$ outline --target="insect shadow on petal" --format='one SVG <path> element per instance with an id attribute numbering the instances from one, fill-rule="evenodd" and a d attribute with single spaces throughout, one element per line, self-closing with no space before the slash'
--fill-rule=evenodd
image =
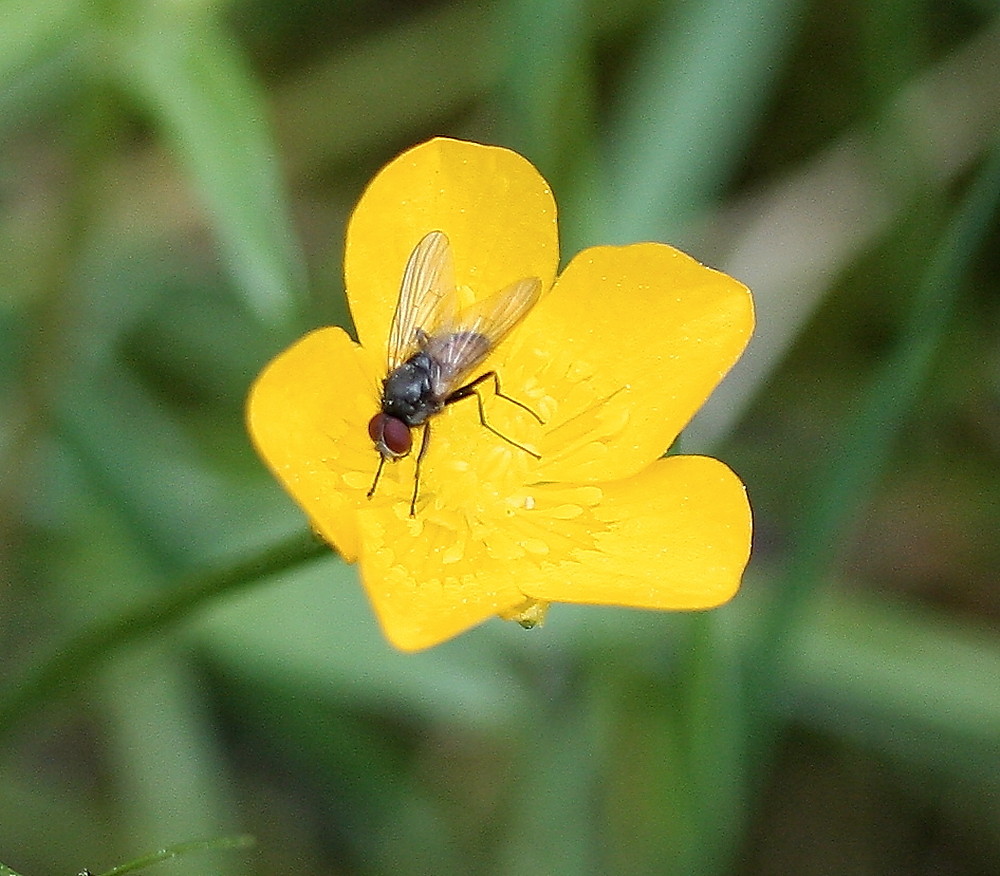
<path id="1" fill-rule="evenodd" d="M 542 292 L 539 278 L 520 279 L 492 296 L 460 309 L 449 241 L 444 233 L 432 230 L 419 241 L 407 261 L 389 335 L 387 374 L 381 385 L 380 411 L 369 421 L 368 432 L 380 457 L 368 498 L 373 497 L 386 460 L 395 461 L 408 456 L 413 447 L 412 428 L 422 427 L 409 515 L 415 516 L 421 468 L 430 440 L 430 419 L 452 403 L 472 397 L 477 399 L 480 424 L 505 442 L 538 459 L 540 455 L 495 429 L 486 419 L 480 388 L 492 380 L 494 394 L 518 406 L 542 423 L 540 416 L 523 403 L 503 393 L 497 372 L 490 370 L 466 382 L 470 375 L 533 307 Z"/>

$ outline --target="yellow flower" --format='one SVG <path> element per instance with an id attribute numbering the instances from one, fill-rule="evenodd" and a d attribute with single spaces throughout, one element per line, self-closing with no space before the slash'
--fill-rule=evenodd
<path id="1" fill-rule="evenodd" d="M 441 642 L 496 614 L 532 625 L 553 601 L 685 610 L 715 607 L 734 596 L 749 555 L 751 517 L 743 485 L 724 464 L 708 457 L 662 455 L 744 349 L 753 328 L 752 300 L 745 286 L 666 245 L 653 243 L 585 249 L 559 275 L 555 201 L 545 181 L 524 158 L 505 149 L 436 138 L 399 156 L 373 179 L 349 221 L 345 260 L 346 286 L 360 346 L 338 327 L 315 330 L 276 357 L 259 376 L 248 399 L 248 426 L 260 454 L 326 540 L 360 569 L 360 576 L 387 638 L 399 648 L 415 651 Z M 481 299 L 525 278 L 541 279 L 541 300 L 473 375 L 495 369 L 505 394 L 528 406 L 543 422 L 483 386 L 483 401 L 489 425 L 539 454 L 539 459 L 484 429 L 475 400 L 449 405 L 431 419 L 433 437 L 421 468 L 416 513 L 410 516 L 419 431 L 411 455 L 385 464 L 376 492 L 368 498 L 379 459 L 368 432 L 386 372 L 388 335 L 405 265 L 416 244 L 430 231 L 442 231 L 450 241 L 457 287 L 466 301 Z"/>

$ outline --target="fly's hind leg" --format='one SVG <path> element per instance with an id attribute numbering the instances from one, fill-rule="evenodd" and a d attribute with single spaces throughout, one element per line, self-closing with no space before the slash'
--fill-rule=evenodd
<path id="1" fill-rule="evenodd" d="M 492 378 L 495 395 L 504 399 L 523 409 L 537 420 L 540 424 L 544 424 L 542 418 L 534 411 L 524 403 L 503 393 L 500 387 L 499 377 L 495 371 L 489 371 L 452 393 L 447 399 L 445 403 L 450 404 L 472 396 L 476 397 L 481 425 L 501 439 L 537 459 L 541 459 L 541 455 L 500 432 L 487 421 L 482 397 L 479 391 L 479 385 Z"/>
<path id="2" fill-rule="evenodd" d="M 519 400 L 505 394 L 501 390 L 500 383 L 498 374 L 494 371 L 485 374 L 476 381 L 480 381 L 492 375 L 495 395 L 508 401 L 514 404 L 522 409 L 532 416 L 539 424 L 544 425 L 545 422 L 539 414 L 527 405 Z"/>

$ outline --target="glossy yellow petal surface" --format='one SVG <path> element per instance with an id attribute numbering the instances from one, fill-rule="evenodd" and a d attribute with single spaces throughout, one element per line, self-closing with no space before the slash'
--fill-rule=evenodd
<path id="1" fill-rule="evenodd" d="M 705 609 L 724 603 L 737 591 L 750 551 L 751 515 L 743 484 L 724 464 L 707 457 L 679 456 L 657 461 L 637 476 L 608 484 L 583 486 L 548 484 L 526 487 L 492 509 L 476 501 L 425 508 L 416 519 L 409 519 L 400 505 L 392 516 L 373 509 L 360 513 L 361 542 L 378 548 L 361 556 L 362 579 L 387 637 L 402 650 L 416 650 L 436 645 L 496 614 L 513 618 L 532 600 L 606 604 L 659 609 Z"/>
<path id="2" fill-rule="evenodd" d="M 439 520 L 401 520 L 374 512 L 361 514 L 362 539 L 365 545 L 378 545 L 378 549 L 363 552 L 360 562 L 362 580 L 386 637 L 399 649 L 413 651 L 436 645 L 497 614 L 525 602 L 525 596 L 518 587 L 519 565 L 517 560 L 489 556 L 471 532 L 462 532 Z"/>
<path id="3" fill-rule="evenodd" d="M 559 261 L 555 202 L 547 183 L 529 162 L 510 150 L 439 137 L 407 151 L 382 169 L 367 187 L 349 222 L 345 253 L 345 280 L 352 313 L 361 343 L 373 351 L 384 351 L 406 261 L 416 244 L 430 231 L 444 231 L 452 246 L 456 281 L 480 299 L 526 277 L 540 277 L 546 290 L 553 280 Z"/>
<path id="4" fill-rule="evenodd" d="M 365 495 L 374 475 L 377 457 L 366 430 L 379 375 L 370 355 L 351 340 L 341 328 L 327 328 L 311 332 L 271 361 L 254 383 L 248 402 L 248 427 L 257 450 L 284 487 L 308 515 L 314 528 L 339 551 L 347 561 L 355 561 L 360 550 L 355 512 L 367 502 Z"/>
<path id="5" fill-rule="evenodd" d="M 547 422 L 538 448 L 543 456 L 537 474 L 543 480 L 614 480 L 630 476 L 663 454 L 742 352 L 752 334 L 754 319 L 751 296 L 744 285 L 665 244 L 647 243 L 621 247 L 596 247 L 579 253 L 514 336 L 504 358 L 503 376 L 514 385 L 525 385 Z"/>
<path id="6" fill-rule="evenodd" d="M 521 582 L 527 595 L 541 600 L 580 603 L 609 604 L 644 608 L 688 610 L 711 608 L 729 600 L 737 590 L 750 553 L 751 513 L 742 482 L 722 463 L 708 457 L 676 456 L 657 461 L 632 478 L 600 486 L 601 500 L 578 516 L 575 544 L 562 555 L 540 564 L 537 580 Z"/>

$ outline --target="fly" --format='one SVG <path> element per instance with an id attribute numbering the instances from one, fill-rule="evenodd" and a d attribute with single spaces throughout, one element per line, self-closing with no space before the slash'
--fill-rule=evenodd
<path id="1" fill-rule="evenodd" d="M 465 383 L 471 373 L 532 308 L 539 298 L 542 282 L 537 278 L 521 279 L 492 296 L 459 311 L 449 240 L 441 231 L 431 231 L 420 240 L 407 261 L 389 336 L 387 375 L 382 384 L 379 412 L 369 422 L 368 430 L 380 457 L 368 498 L 374 494 L 386 460 L 396 461 L 410 454 L 413 445 L 412 428 L 423 427 L 409 514 L 415 516 L 421 463 L 429 447 L 430 419 L 448 405 L 475 395 L 481 424 L 502 440 L 538 459 L 540 455 L 499 432 L 487 422 L 479 387 L 488 381 L 493 383 L 494 393 L 528 412 L 541 423 L 541 418 L 523 403 L 502 393 L 498 374 L 490 370 Z"/>

